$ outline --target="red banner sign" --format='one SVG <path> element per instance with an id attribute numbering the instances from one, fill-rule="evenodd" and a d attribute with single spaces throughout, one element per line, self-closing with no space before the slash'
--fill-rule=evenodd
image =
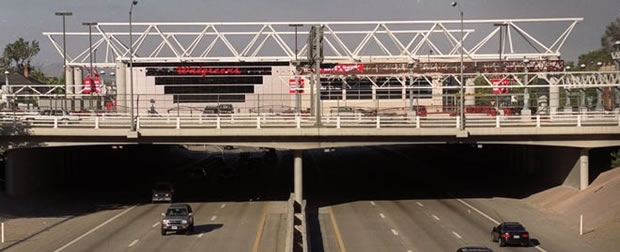
<path id="1" fill-rule="evenodd" d="M 305 84 L 304 83 L 304 79 L 300 78 L 299 77 L 299 82 L 296 82 L 294 78 L 290 78 L 292 79 L 289 79 L 289 94 L 302 93 L 304 93 L 304 88 Z M 299 87 L 298 88 L 297 83 L 299 83 Z"/>
<path id="2" fill-rule="evenodd" d="M 509 86 L 512 81 L 511 79 L 491 79 L 491 81 L 494 87 L 493 88 L 492 93 L 495 94 L 504 94 L 508 93 L 509 90 L 508 87 L 501 87 L 504 86 Z"/>
<path id="3" fill-rule="evenodd" d="M 179 66 L 175 69 L 178 75 L 200 75 L 204 77 L 204 76 L 209 75 L 237 75 L 242 73 L 238 67 L 234 68 L 222 68 L 202 67 L 180 66 Z"/>
<path id="4" fill-rule="evenodd" d="M 364 65 L 362 64 L 338 64 L 333 67 L 329 68 L 322 68 L 321 70 L 321 74 L 345 74 L 354 72 L 355 73 L 363 73 L 364 71 Z"/>

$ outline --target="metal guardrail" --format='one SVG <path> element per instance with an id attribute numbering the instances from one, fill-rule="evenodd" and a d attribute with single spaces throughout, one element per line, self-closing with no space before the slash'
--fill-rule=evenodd
<path id="1" fill-rule="evenodd" d="M 155 116 L 141 116 L 136 118 L 137 129 L 255 129 L 278 128 L 316 128 L 316 118 L 309 115 L 222 115 L 175 115 L 168 114 Z M 593 113 L 571 114 L 539 115 L 526 116 L 518 115 L 510 116 L 466 115 L 466 128 L 512 128 L 535 127 L 578 127 L 601 126 L 620 126 L 620 113 Z M 439 115 L 417 116 L 371 116 L 351 115 L 333 116 L 323 116 L 320 127 L 325 128 L 378 128 L 459 128 L 461 121 L 460 116 Z M 27 128 L 48 128 L 71 129 L 85 128 L 96 129 L 128 129 L 131 125 L 130 117 L 122 114 L 91 116 L 78 115 L 69 117 L 39 116 L 0 114 L 0 125 L 13 124 L 20 124 Z"/>

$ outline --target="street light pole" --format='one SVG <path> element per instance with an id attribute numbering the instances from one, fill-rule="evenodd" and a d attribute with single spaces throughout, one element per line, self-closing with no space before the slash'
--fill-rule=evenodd
<path id="1" fill-rule="evenodd" d="M 90 96 L 89 103 L 92 110 L 92 99 L 93 93 L 96 89 L 96 86 L 94 89 L 93 70 L 93 58 L 92 37 L 92 25 L 97 25 L 97 22 L 83 22 L 82 24 L 86 26 L 88 26 L 89 32 L 89 56 L 90 66 L 88 77 L 89 75 L 90 83 Z"/>
<path id="2" fill-rule="evenodd" d="M 130 100 L 131 104 L 130 109 L 131 109 L 130 113 L 131 121 L 131 131 L 136 131 L 136 125 L 134 115 L 134 107 L 133 98 L 134 94 L 133 87 L 133 44 L 132 30 L 133 32 L 132 19 L 133 7 L 137 5 L 139 1 L 133 0 L 131 6 L 130 5 L 129 18 L 129 34 L 130 42 L 129 46 L 130 54 L 130 63 L 129 61 L 130 69 Z"/>
<path id="3" fill-rule="evenodd" d="M 66 109 L 67 107 L 67 101 L 68 97 L 67 96 L 69 88 L 67 82 L 66 71 L 67 73 L 67 63 L 66 42 L 66 16 L 72 16 L 72 12 L 56 12 L 55 14 L 56 16 L 60 16 L 62 17 L 63 29 L 63 73 L 62 73 L 65 77 L 65 88 L 64 97 L 63 108 Z M 74 108 L 74 102 L 72 99 L 71 105 L 71 109 L 73 112 Z"/>
<path id="4" fill-rule="evenodd" d="M 299 115 L 301 111 L 301 96 L 299 88 L 300 85 L 299 80 L 299 71 L 298 66 L 299 68 L 298 53 L 298 37 L 297 39 L 298 31 L 298 27 L 302 27 L 304 25 L 302 24 L 289 24 L 289 27 L 294 27 L 295 31 L 295 78 L 296 88 L 295 92 L 296 96 L 296 113 Z"/>
<path id="5" fill-rule="evenodd" d="M 460 47 L 460 54 L 461 52 L 460 59 L 460 115 L 461 121 L 460 126 L 460 130 L 465 130 L 465 126 L 466 120 L 465 120 L 464 97 L 464 83 L 463 70 L 464 47 L 463 43 L 464 37 L 464 14 L 460 5 L 456 2 L 452 2 L 451 5 L 453 7 L 459 7 L 461 28 Z"/>

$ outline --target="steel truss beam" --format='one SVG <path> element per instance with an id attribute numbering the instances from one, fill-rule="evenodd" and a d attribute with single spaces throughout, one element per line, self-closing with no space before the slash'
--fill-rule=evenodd
<path id="1" fill-rule="evenodd" d="M 292 22 L 257 22 L 187 23 L 146 22 L 133 24 L 136 38 L 133 45 L 135 62 L 203 62 L 207 61 L 236 62 L 294 61 L 294 32 L 288 25 Z M 293 22 L 305 25 L 299 32 L 299 41 L 306 41 L 310 25 L 323 25 L 325 29 L 325 62 L 341 63 L 366 62 L 414 62 L 429 58 L 438 61 L 458 61 L 460 48 L 460 29 L 456 29 L 461 21 L 455 20 L 437 20 L 433 21 L 373 21 L 351 22 Z M 504 59 L 550 59 L 559 57 L 561 48 L 576 25 L 583 18 L 542 18 L 538 19 L 514 19 L 464 20 L 466 27 L 464 31 L 466 61 L 473 61 L 497 59 L 500 52 L 487 44 L 498 35 L 499 28 L 492 27 L 498 23 L 505 24 L 509 48 L 509 52 L 501 52 Z M 101 67 L 113 67 L 116 60 L 127 60 L 129 51 L 128 23 L 109 23 L 103 22 L 96 25 L 94 31 L 94 49 L 105 48 L 105 57 L 99 57 L 95 65 Z M 88 45 L 84 42 L 76 52 L 68 52 L 68 64 L 74 66 L 84 66 L 88 55 Z M 542 34 L 535 34 L 525 28 L 548 23 L 558 23 L 563 27 L 556 31 L 545 30 Z M 58 42 L 62 32 L 44 32 L 61 57 L 64 53 Z M 88 32 L 67 32 L 68 40 L 88 37 Z M 298 56 L 302 60 L 306 59 L 306 47 L 302 46 Z M 555 36 L 552 43 L 541 42 L 545 36 Z M 489 34 L 483 34 L 482 30 L 490 30 Z M 520 36 L 521 40 L 512 39 Z"/>
<path id="2" fill-rule="evenodd" d="M 510 84 L 500 87 L 505 88 L 540 88 L 559 87 L 567 89 L 599 88 L 608 87 L 613 87 L 620 88 L 620 71 L 599 71 L 595 72 L 549 72 L 527 73 L 522 72 L 500 73 L 470 73 L 464 74 L 464 80 L 475 80 L 484 85 L 474 86 L 477 88 L 485 89 L 498 87 L 493 80 L 500 83 L 505 81 Z M 416 73 L 412 74 L 406 73 L 399 73 L 397 74 L 364 74 L 342 75 L 322 75 L 322 78 L 331 79 L 339 79 L 346 83 L 351 83 L 352 80 L 363 79 L 368 80 L 376 89 L 390 89 L 395 87 L 385 87 L 385 83 L 393 81 L 402 84 L 399 88 L 430 89 L 439 87 L 447 89 L 456 89 L 460 88 L 461 84 L 458 80 L 460 75 L 456 73 L 449 73 L 445 74 L 439 73 Z M 280 80 L 284 83 L 288 84 L 289 79 L 294 78 L 294 74 L 290 76 L 280 76 Z M 426 86 L 419 86 L 412 83 L 417 83 L 421 81 L 430 84 Z M 448 86 L 444 84 L 449 80 L 453 80 L 454 85 Z M 530 80 L 526 83 L 523 81 L 526 73 Z"/>

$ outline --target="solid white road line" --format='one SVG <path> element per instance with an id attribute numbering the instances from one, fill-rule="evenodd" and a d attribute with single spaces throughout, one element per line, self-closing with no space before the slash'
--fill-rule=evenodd
<path id="1" fill-rule="evenodd" d="M 474 207 L 470 204 L 460 199 L 458 199 L 456 200 L 470 208 L 481 215 L 497 225 L 498 225 L 500 224 L 501 223 L 492 218 L 488 215 L 484 213 L 480 210 Z M 535 246 L 536 249 L 542 252 L 547 252 L 546 250 L 539 246 Z"/>
<path id="2" fill-rule="evenodd" d="M 395 229 L 391 229 L 392 233 L 396 236 L 400 235 L 399 234 Z"/>
<path id="3" fill-rule="evenodd" d="M 214 216 L 216 215 L 212 216 L 210 220 L 213 221 L 218 217 Z"/>
<path id="4" fill-rule="evenodd" d="M 109 219 L 92 229 L 78 237 L 61 247 L 55 250 L 54 251 L 54 252 L 58 252 L 63 250 L 75 243 L 81 239 L 96 231 L 97 230 L 111 222 L 130 211 L 136 207 L 136 205 L 134 205 Z"/>
<path id="5" fill-rule="evenodd" d="M 421 203 L 417 201 L 416 200 L 416 204 L 420 206 L 420 207 L 424 207 L 425 206 Z"/>
<path id="6" fill-rule="evenodd" d="M 157 222 L 153 224 L 152 227 L 153 228 L 154 228 L 159 225 L 159 222 Z"/>
<path id="7" fill-rule="evenodd" d="M 131 243 L 127 246 L 130 247 L 131 247 L 138 243 L 138 239 L 135 240 Z"/>
<path id="8" fill-rule="evenodd" d="M 498 225 L 501 223 L 497 221 L 488 215 L 484 213 L 480 210 L 474 207 L 468 203 L 460 199 L 458 199 L 456 200 L 463 204 L 475 211 L 495 224 Z"/>
<path id="9" fill-rule="evenodd" d="M 384 219 L 385 219 L 385 215 L 382 213 L 380 213 L 380 217 Z"/>
<path id="10" fill-rule="evenodd" d="M 452 232 L 458 239 L 462 239 L 462 237 L 457 233 L 453 231 Z"/>
<path id="11" fill-rule="evenodd" d="M 437 216 L 433 214 L 432 217 L 438 221 L 441 219 Z"/>
<path id="12" fill-rule="evenodd" d="M 374 206 L 376 205 L 374 201 L 370 201 L 370 204 Z"/>
<path id="13" fill-rule="evenodd" d="M 225 203 L 221 205 L 220 208 L 223 208 L 227 205 Z"/>

